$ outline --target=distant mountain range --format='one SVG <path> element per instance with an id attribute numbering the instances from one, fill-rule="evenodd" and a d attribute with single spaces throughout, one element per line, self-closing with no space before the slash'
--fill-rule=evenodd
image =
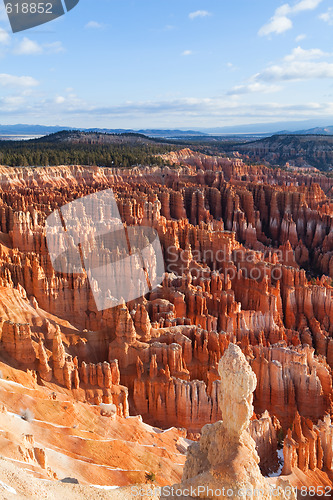
<path id="1" fill-rule="evenodd" d="M 333 135 L 333 126 L 329 126 L 325 127 L 316 127 L 311 129 L 298 131 L 296 132 L 290 132 L 290 134 L 307 135 Z"/>
<path id="2" fill-rule="evenodd" d="M 288 122 L 264 123 L 208 128 L 201 128 L 188 130 L 184 129 L 148 129 L 94 128 L 84 129 L 76 127 L 35 125 L 24 124 L 4 125 L 0 125 L 0 137 L 6 138 L 43 136 L 65 130 L 79 130 L 103 133 L 140 133 L 150 137 L 180 139 L 186 137 L 208 137 L 212 135 L 235 135 L 261 136 L 262 137 L 274 134 L 312 134 L 333 135 L 333 125 L 329 126 L 322 120 L 304 120 L 306 121 Z"/>
<path id="3" fill-rule="evenodd" d="M 87 132 L 93 132 L 109 134 L 134 133 L 139 133 L 150 137 L 163 138 L 178 138 L 194 136 L 196 137 L 209 135 L 203 132 L 191 130 L 180 130 L 146 129 L 142 130 L 126 129 L 118 129 L 96 128 L 85 129 L 72 127 L 56 126 L 30 125 L 24 124 L 18 124 L 14 125 L 0 125 L 0 137 L 5 138 L 11 138 L 22 137 L 20 138 L 43 136 L 63 131 L 79 130 Z"/>
<path id="4" fill-rule="evenodd" d="M 283 133 L 287 134 L 294 133 L 298 134 L 309 133 L 321 133 L 320 130 L 331 129 L 333 132 L 333 127 L 326 125 L 329 123 L 333 123 L 333 117 L 326 119 L 317 119 L 298 121 L 284 121 L 272 123 L 260 123 L 240 125 L 209 128 L 199 128 L 200 131 L 208 134 L 221 135 L 263 135 L 261 136 Z M 318 132 L 314 132 L 314 130 L 318 130 Z"/>

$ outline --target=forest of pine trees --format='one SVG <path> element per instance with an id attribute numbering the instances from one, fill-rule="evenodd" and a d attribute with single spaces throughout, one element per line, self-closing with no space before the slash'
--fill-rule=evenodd
<path id="1" fill-rule="evenodd" d="M 65 142 L 56 142 L 48 141 L 45 137 L 45 141 L 41 140 L 21 141 L 0 141 L 0 164 L 8 166 L 39 166 L 78 165 L 114 167 L 122 167 L 129 168 L 136 165 L 160 165 L 164 163 L 162 159 L 155 156 L 172 150 L 174 147 L 162 144 L 88 144 Z"/>

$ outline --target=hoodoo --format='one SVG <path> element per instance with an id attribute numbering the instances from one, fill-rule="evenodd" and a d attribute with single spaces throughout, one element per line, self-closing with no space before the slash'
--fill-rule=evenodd
<path id="1" fill-rule="evenodd" d="M 203 427 L 200 440 L 189 446 L 181 484 L 176 486 L 184 491 L 184 497 L 186 492 L 191 491 L 192 496 L 202 498 L 216 499 L 227 498 L 242 499 L 247 496 L 253 499 L 256 495 L 263 499 L 297 499 L 290 485 L 285 481 L 278 481 L 275 485 L 269 484 L 260 472 L 259 461 L 255 443 L 247 430 L 253 413 L 253 393 L 256 387 L 256 377 L 240 348 L 231 343 L 220 361 L 218 367 L 220 379 L 218 398 L 223 420 Z"/>

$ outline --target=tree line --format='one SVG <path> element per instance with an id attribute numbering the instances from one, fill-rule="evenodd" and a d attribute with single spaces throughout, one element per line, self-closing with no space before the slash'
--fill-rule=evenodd
<path id="1" fill-rule="evenodd" d="M 99 144 L 61 143 L 57 143 L 38 140 L 39 141 L 0 141 L 0 164 L 8 166 L 41 166 L 78 165 L 114 167 L 118 167 L 129 168 L 136 165 L 161 165 L 165 163 L 161 158 L 156 155 L 168 152 L 174 149 L 171 145 L 151 144 L 111 144 L 103 145 Z"/>

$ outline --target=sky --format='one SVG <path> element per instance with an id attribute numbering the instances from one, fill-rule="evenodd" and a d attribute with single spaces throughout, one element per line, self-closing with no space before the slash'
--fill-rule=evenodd
<path id="1" fill-rule="evenodd" d="M 276 0 L 80 0 L 79 4 L 64 16 L 36 28 L 13 34 L 2 1 L 0 13 L 0 124 L 22 123 L 79 127 L 132 128 L 189 128 L 221 127 L 242 124 L 321 119 L 333 126 L 333 0 L 297 0 L 286 3 Z"/>

